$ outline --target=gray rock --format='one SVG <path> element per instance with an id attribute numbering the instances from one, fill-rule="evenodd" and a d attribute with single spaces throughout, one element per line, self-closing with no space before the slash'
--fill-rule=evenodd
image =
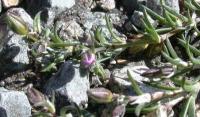
<path id="1" fill-rule="evenodd" d="M 120 5 L 122 5 L 123 9 L 129 14 L 132 14 L 135 9 L 136 11 L 139 7 L 138 2 L 137 0 L 118 0 Z"/>
<path id="2" fill-rule="evenodd" d="M 75 0 L 26 0 L 26 2 L 27 8 L 31 15 L 32 13 L 33 17 L 37 12 L 44 10 L 46 8 L 52 8 L 55 10 L 55 11 L 56 14 L 58 14 L 58 12 L 56 12 L 57 11 L 61 11 L 60 12 L 70 8 L 75 5 Z M 56 10 L 54 9 L 58 9 L 59 10 Z"/>
<path id="3" fill-rule="evenodd" d="M 83 19 L 81 23 L 82 23 L 85 30 L 85 32 L 90 32 L 95 30 L 97 28 L 95 27 L 100 27 L 106 38 L 111 39 L 111 35 L 109 31 L 108 30 L 107 25 L 106 27 L 105 13 L 101 12 L 97 12 L 93 13 L 90 12 L 83 14 L 84 19 Z M 121 21 L 120 15 L 116 13 L 112 13 L 108 14 L 111 19 L 112 23 L 112 24 L 119 25 L 117 26 L 121 25 L 122 22 Z M 117 35 L 123 38 L 124 40 L 125 38 L 125 36 L 118 31 L 114 28 L 113 27 L 113 32 Z"/>
<path id="4" fill-rule="evenodd" d="M 158 89 L 148 86 L 142 83 L 142 81 L 147 80 L 149 80 L 141 75 L 139 75 L 145 71 L 140 69 L 148 69 L 148 68 L 143 61 L 140 62 L 132 62 L 128 64 L 128 65 L 121 68 L 117 68 L 113 70 L 112 75 L 113 76 L 111 82 L 110 81 L 111 89 L 120 93 L 124 93 L 126 95 L 135 95 L 135 93 L 132 89 L 131 83 L 128 79 L 127 72 L 127 70 L 130 70 L 132 75 L 134 79 L 139 85 L 141 89 L 144 93 L 151 93 L 157 91 L 158 91 Z"/>
<path id="5" fill-rule="evenodd" d="M 128 33 L 129 32 L 137 31 L 137 27 L 136 29 L 135 25 L 132 25 L 134 24 L 130 21 L 132 20 L 127 20 L 129 21 L 125 22 L 124 27 Z"/>
<path id="6" fill-rule="evenodd" d="M 45 24 L 47 27 L 51 26 L 52 25 L 57 14 L 57 13 L 61 12 L 53 8 L 47 8 L 42 11 L 41 19 Z"/>
<path id="7" fill-rule="evenodd" d="M 115 0 L 99 0 L 101 1 L 97 1 L 97 5 L 101 7 L 102 9 L 107 10 L 111 10 L 115 8 Z"/>
<path id="8" fill-rule="evenodd" d="M 80 25 L 74 20 L 72 20 L 65 22 L 61 21 L 57 22 L 60 26 L 57 27 L 61 27 L 60 35 L 65 39 L 69 39 L 76 38 L 74 39 L 81 38 L 82 38 L 84 33 L 84 32 Z"/>
<path id="9" fill-rule="evenodd" d="M 65 8 L 70 8 L 75 5 L 75 0 L 58 0 L 60 1 L 56 0 L 48 0 L 49 3 L 51 7 Z"/>
<path id="10" fill-rule="evenodd" d="M 20 0 L 2 0 L 3 7 L 5 8 L 9 8 L 15 6 L 17 6 L 20 2 Z"/>
<path id="11" fill-rule="evenodd" d="M 80 106 L 80 107 L 85 106 L 86 106 L 88 100 L 87 91 L 88 90 L 90 85 L 89 83 L 89 79 L 87 78 L 87 74 L 85 70 L 83 71 L 80 69 L 78 65 L 74 65 L 73 62 L 69 61 L 68 61 L 64 63 L 59 70 L 47 83 L 44 88 L 47 95 L 51 95 L 54 92 L 59 95 L 58 98 L 63 95 L 66 100 L 67 98 L 69 102 L 73 102 Z"/>
<path id="12" fill-rule="evenodd" d="M 10 30 L 7 34 L 8 35 L 3 38 L 8 40 L 0 40 L 2 41 L 2 45 L 1 45 L 3 49 L 2 50 L 0 53 L 1 60 L 0 63 L 2 65 L 4 65 L 4 67 L 0 69 L 1 73 L 3 71 L 5 72 L 13 71 L 19 71 L 25 69 L 25 67 L 29 64 L 28 49 L 29 51 L 28 43 L 26 43 L 24 39 L 19 35 L 15 34 L 11 31 Z"/>
<path id="13" fill-rule="evenodd" d="M 10 57 L 11 56 L 15 55 L 14 53 L 16 53 L 16 55 L 12 60 L 16 63 L 29 64 L 28 49 L 29 51 L 28 43 L 26 42 L 25 41 L 20 35 L 13 34 L 13 36 L 12 36 L 7 44 L 7 46 L 9 46 L 11 48 L 16 47 L 16 50 L 14 50 L 8 51 L 7 55 L 9 56 L 10 53 Z M 17 47 L 19 51 L 18 52 L 17 54 Z M 11 31 L 10 33 L 12 33 Z"/>
<path id="14" fill-rule="evenodd" d="M 147 0 L 147 7 L 148 7 L 159 14 L 162 14 L 162 10 L 160 2 L 160 0 Z M 175 11 L 179 13 L 180 11 L 179 4 L 179 0 L 165 0 L 165 4 L 170 7 Z"/>
<path id="15" fill-rule="evenodd" d="M 93 32 L 98 26 L 101 27 L 105 36 L 110 39 L 111 37 L 111 36 L 107 28 L 105 18 L 105 13 L 103 12 L 95 12 L 93 13 L 89 11 L 80 12 L 82 11 L 78 12 L 78 16 L 76 13 L 76 16 L 72 17 L 72 15 L 68 17 L 69 16 L 64 16 L 57 21 L 61 30 L 60 31 L 60 36 L 63 37 L 65 38 L 63 39 L 82 39 L 82 41 L 89 40 L 91 32 Z M 118 26 L 122 25 L 122 22 L 119 13 L 111 13 L 107 14 L 109 15 L 112 21 L 112 23 Z M 112 30 L 118 35 L 124 38 L 124 36 L 115 29 Z M 76 17 L 79 16 L 78 18 Z"/>
<path id="16" fill-rule="evenodd" d="M 76 5 L 86 8 L 88 10 L 90 10 L 96 7 L 97 4 L 96 3 L 94 0 L 76 0 Z"/>
<path id="17" fill-rule="evenodd" d="M 135 10 L 139 11 L 140 9 L 139 5 L 141 5 L 141 4 L 146 6 L 156 12 L 161 15 L 162 14 L 162 10 L 160 2 L 160 0 L 118 0 L 119 2 L 119 4 L 123 6 L 125 11 L 129 14 L 132 15 Z M 179 13 L 180 11 L 179 4 L 179 0 L 164 0 L 166 5 L 170 7 L 174 10 Z"/>
<path id="18" fill-rule="evenodd" d="M 134 12 L 131 18 L 131 22 L 137 27 L 141 29 L 145 28 L 144 27 L 142 20 L 144 16 L 143 13 L 144 12 L 138 11 L 134 11 Z M 155 27 L 157 26 L 157 22 L 154 20 L 149 16 L 148 18 L 151 24 Z"/>
<path id="19" fill-rule="evenodd" d="M 105 13 L 101 12 L 93 12 L 95 13 L 89 12 L 87 12 L 83 14 L 83 18 L 84 17 L 82 24 L 83 23 L 84 28 L 89 29 L 89 30 L 93 28 L 91 27 L 102 26 L 100 25 L 105 26 L 106 26 L 105 15 Z M 120 15 L 116 13 L 109 13 L 111 14 L 107 14 L 109 15 L 111 19 L 113 24 L 120 24 Z"/>
<path id="20" fill-rule="evenodd" d="M 8 36 L 8 34 L 9 30 L 10 30 L 5 22 L 3 22 L 3 16 L 4 18 L 3 14 L 1 17 L 0 15 L 0 23 L 1 21 L 0 26 L 0 50 L 1 52 L 4 46 L 9 40 L 9 38 L 7 38 L 11 36 Z"/>
<path id="21" fill-rule="evenodd" d="M 2 19 L 1 18 L 0 29 L 0 56 L 2 59 L 0 62 L 0 64 L 5 66 L 3 69 L 2 67 L 0 71 L 3 70 L 3 71 L 7 69 L 12 70 L 19 70 L 24 69 L 25 66 L 29 64 L 28 50 L 28 48 L 29 50 L 27 41 L 26 43 L 22 36 L 15 34 L 14 32 L 9 29 L 5 22 L 2 21 Z M 20 16 L 26 23 L 28 26 L 29 30 L 32 30 L 33 25 L 33 21 L 31 17 L 21 8 L 12 8 L 8 10 L 11 12 L 13 12 Z"/>
<path id="22" fill-rule="evenodd" d="M 3 88 L 0 88 L 0 116 L 3 117 L 30 117 L 31 115 L 31 107 L 29 103 L 28 99 L 25 94 L 24 92 L 16 91 L 10 91 Z"/>
<path id="23" fill-rule="evenodd" d="M 179 1 L 180 0 L 167 0 L 165 1 L 167 6 L 169 6 L 175 11 L 179 13 L 180 12 Z"/>

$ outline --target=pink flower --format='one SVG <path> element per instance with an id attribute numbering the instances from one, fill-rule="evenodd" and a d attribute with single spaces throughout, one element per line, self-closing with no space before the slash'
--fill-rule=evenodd
<path id="1" fill-rule="evenodd" d="M 84 67 L 84 68 L 88 68 L 96 61 L 95 56 L 95 54 L 90 52 L 85 52 L 87 53 L 84 53 L 82 58 L 82 62 L 81 62 Z"/>

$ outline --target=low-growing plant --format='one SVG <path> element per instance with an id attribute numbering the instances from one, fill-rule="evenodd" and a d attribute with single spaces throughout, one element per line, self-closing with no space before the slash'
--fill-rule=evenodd
<path id="1" fill-rule="evenodd" d="M 198 39 L 200 34 L 198 27 L 198 23 L 195 16 L 199 14 L 200 6 L 195 0 L 184 0 L 184 11 L 180 14 L 170 8 L 161 0 L 160 2 L 162 6 L 162 15 L 158 14 L 145 6 L 141 6 L 144 16 L 142 20 L 144 26 L 144 30 L 138 29 L 133 39 L 126 40 L 116 35 L 113 31 L 113 26 L 111 23 L 109 16 L 106 15 L 105 18 L 108 30 L 110 32 L 112 39 L 108 39 L 103 33 L 101 28 L 97 27 L 92 36 L 91 44 L 83 43 L 79 41 L 71 39 L 72 40 L 63 40 L 58 34 L 56 25 L 53 29 L 41 26 L 40 16 L 40 12 L 35 16 L 32 31 L 28 32 L 26 25 L 20 17 L 18 17 L 11 13 L 7 13 L 7 18 L 8 24 L 14 32 L 26 37 L 29 42 L 31 48 L 32 56 L 34 56 L 36 64 L 41 67 L 41 72 L 51 72 L 57 69 L 60 63 L 70 59 L 81 63 L 84 69 L 88 69 L 92 73 L 100 77 L 103 83 L 106 79 L 103 63 L 104 61 L 113 59 L 126 49 L 131 49 L 134 54 L 144 51 L 148 48 L 152 48 L 150 53 L 156 52 L 157 54 L 161 54 L 162 56 L 171 66 L 168 66 L 153 68 L 140 75 L 149 78 L 142 83 L 160 89 L 160 91 L 152 93 L 145 93 L 142 91 L 132 75 L 131 71 L 127 71 L 129 81 L 130 81 L 133 89 L 137 95 L 135 96 L 127 96 L 113 93 L 107 89 L 101 88 L 92 89 L 88 91 L 88 96 L 95 101 L 99 103 L 107 103 L 105 104 L 115 103 L 126 106 L 126 113 L 133 113 L 138 116 L 149 113 L 153 111 L 158 111 L 162 106 L 169 110 L 181 102 L 184 108 L 180 110 L 179 116 L 184 117 L 188 116 L 195 117 L 196 103 L 197 96 L 199 92 L 200 83 L 199 73 L 197 77 L 190 76 L 189 73 L 199 69 L 200 59 L 198 58 L 200 55 L 200 50 L 196 47 L 190 44 L 192 39 Z M 173 43 L 178 40 L 178 46 L 185 48 L 185 52 L 188 59 L 181 58 L 174 48 Z M 150 16 L 159 23 L 158 27 L 153 26 L 149 20 Z M 61 113 L 61 115 L 65 116 L 65 111 L 70 107 L 64 107 Z M 163 85 L 164 81 L 168 81 L 174 85 Z M 118 100 L 123 97 L 122 101 Z M 84 112 L 79 110 L 78 113 Z M 159 47 L 157 49 L 153 47 Z"/>

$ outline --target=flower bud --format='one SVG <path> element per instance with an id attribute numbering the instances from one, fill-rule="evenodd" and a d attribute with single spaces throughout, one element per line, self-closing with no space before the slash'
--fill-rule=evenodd
<path id="1" fill-rule="evenodd" d="M 123 117 L 126 111 L 126 109 L 125 104 L 120 104 L 122 105 L 118 105 L 113 109 L 112 113 L 112 117 Z"/>
<path id="2" fill-rule="evenodd" d="M 88 68 L 96 61 L 95 56 L 95 54 L 91 52 L 86 52 L 85 54 L 84 52 L 81 63 L 84 67 L 84 68 Z"/>
<path id="3" fill-rule="evenodd" d="M 111 91 L 104 88 L 94 88 L 87 91 L 88 96 L 94 100 L 98 103 L 108 103 L 112 102 L 113 98 L 113 95 Z"/>
<path id="4" fill-rule="evenodd" d="M 41 92 L 31 86 L 29 86 L 27 90 L 27 96 L 31 104 L 33 104 L 33 106 L 38 107 L 40 106 L 45 108 L 47 110 L 52 113 L 55 113 L 55 107 L 53 103 L 51 102 L 46 98 L 45 97 Z"/>
<path id="5" fill-rule="evenodd" d="M 45 101 L 45 98 L 43 94 L 39 91 L 31 86 L 29 86 L 27 90 L 27 96 L 31 104 L 32 102 L 33 105 L 37 105 L 37 104 Z"/>
<path id="6" fill-rule="evenodd" d="M 26 35 L 28 32 L 28 28 L 26 24 L 22 18 L 18 16 L 11 12 L 7 12 L 6 15 L 6 19 L 7 23 L 9 26 L 13 31 L 14 32 L 20 35 Z"/>

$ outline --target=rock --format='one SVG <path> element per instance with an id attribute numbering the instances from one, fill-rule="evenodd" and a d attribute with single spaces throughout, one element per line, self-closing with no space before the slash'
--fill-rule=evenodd
<path id="1" fill-rule="evenodd" d="M 143 12 L 139 11 L 134 11 L 134 12 L 131 18 L 131 22 L 137 27 L 141 29 L 144 29 L 143 22 L 142 23 L 143 16 L 144 18 Z M 157 26 L 157 22 L 154 20 L 149 16 L 148 18 L 151 24 L 155 27 Z"/>
<path id="2" fill-rule="evenodd" d="M 43 10 L 41 15 L 41 19 L 45 24 L 47 27 L 52 25 L 57 14 L 57 13 L 61 12 L 56 10 L 56 9 L 51 8 L 47 8 Z"/>
<path id="3" fill-rule="evenodd" d="M 170 7 L 175 11 L 179 13 L 180 12 L 179 1 L 180 0 L 166 0 L 166 5 Z"/>
<path id="4" fill-rule="evenodd" d="M 125 22 L 124 27 L 128 33 L 129 32 L 132 33 L 133 31 L 137 31 L 136 27 L 135 27 L 131 21 L 132 20 L 129 20 Z"/>
<path id="5" fill-rule="evenodd" d="M 8 42 L 7 45 L 8 48 L 5 49 L 9 50 L 5 52 L 7 52 L 6 55 L 8 58 L 6 59 L 10 60 L 8 59 L 13 59 L 11 60 L 15 63 L 27 64 L 25 65 L 29 64 L 28 50 L 29 50 L 28 46 L 28 42 L 27 44 L 24 39 L 19 35 L 14 34 L 11 32 L 10 32 L 12 36 Z"/>
<path id="6" fill-rule="evenodd" d="M 39 7 L 50 7 L 48 8 L 52 7 L 63 8 L 64 9 L 68 8 L 68 9 L 75 5 L 75 0 L 58 0 L 60 1 L 56 0 L 29 0 L 26 2 L 28 3 L 26 4 L 31 3 L 30 5 L 36 5 L 38 4 Z M 31 6 L 33 7 L 35 6 Z"/>
<path id="7" fill-rule="evenodd" d="M 48 0 L 51 7 L 56 7 L 61 8 L 59 7 L 64 8 L 70 8 L 75 5 L 75 0 L 58 0 L 60 1 L 56 0 Z"/>
<path id="8" fill-rule="evenodd" d="M 118 68 L 114 69 L 112 73 L 112 77 L 110 81 L 110 88 L 115 92 L 122 93 L 126 95 L 135 95 L 135 93 L 132 88 L 131 83 L 132 82 L 129 82 L 127 74 L 127 70 L 130 70 L 134 79 L 139 85 L 141 89 L 144 93 L 151 93 L 159 90 L 156 90 L 158 89 L 146 85 L 142 83 L 142 81 L 148 79 L 140 75 L 140 74 L 144 72 L 145 71 L 140 69 L 148 69 L 148 68 L 145 64 L 145 63 L 141 61 L 142 62 L 134 62 L 130 63 L 122 68 Z"/>
<path id="9" fill-rule="evenodd" d="M 31 115 L 31 107 L 27 98 L 24 92 L 16 91 L 10 91 L 3 88 L 0 88 L 0 116 L 3 117 L 30 117 Z"/>
<path id="10" fill-rule="evenodd" d="M 105 16 L 106 14 L 102 12 L 97 12 L 91 13 L 93 12 L 89 12 L 82 14 L 84 18 L 82 23 L 83 23 L 84 28 L 89 29 L 89 30 L 93 28 L 91 27 L 102 26 L 100 25 L 105 26 L 106 26 Z M 115 13 L 109 13 L 111 14 L 107 14 L 109 15 L 111 19 L 113 24 L 118 24 L 120 23 L 120 19 L 119 14 Z"/>
<path id="11" fill-rule="evenodd" d="M 1 17 L 0 15 L 0 23 L 1 21 L 0 26 L 0 50 L 1 52 L 4 46 L 9 40 L 8 36 L 9 37 L 8 35 L 9 29 L 6 23 L 4 22 L 3 21 L 3 16 L 4 18 L 3 14 Z"/>
<path id="12" fill-rule="evenodd" d="M 105 13 L 101 12 L 96 12 L 92 14 L 90 11 L 89 13 L 85 13 L 83 16 L 84 18 L 81 23 L 82 23 L 85 30 L 85 31 L 90 32 L 88 31 L 93 31 L 97 28 L 95 27 L 100 27 L 106 38 L 111 39 L 111 35 L 109 31 L 108 30 L 107 25 L 106 27 Z M 120 15 L 115 13 L 111 13 L 109 14 L 108 14 L 111 19 L 112 23 L 113 24 L 119 26 L 121 25 L 123 21 L 122 22 L 120 17 L 119 17 Z M 125 36 L 118 31 L 114 28 L 113 27 L 113 32 L 117 35 L 123 38 L 124 40 L 125 38 Z"/>
<path id="13" fill-rule="evenodd" d="M 56 74 L 51 78 L 50 79 L 44 87 L 45 93 L 48 95 L 50 95 L 55 91 L 56 94 L 58 94 L 58 97 L 56 98 L 63 97 L 64 97 L 65 100 L 68 99 L 68 102 L 73 102 L 80 106 L 81 107 L 88 106 L 86 105 L 88 100 L 87 91 L 88 90 L 90 85 L 89 83 L 89 79 L 87 78 L 86 71 L 82 71 L 79 67 L 78 65 L 73 65 L 75 64 L 71 61 L 68 61 L 64 63 Z M 65 103 L 67 103 L 66 101 Z"/>
<path id="14" fill-rule="evenodd" d="M 8 70 L 21 70 L 25 68 L 29 63 L 28 51 L 29 50 L 27 41 L 26 43 L 22 36 L 16 34 L 7 27 L 6 23 L 1 20 L 0 29 L 0 56 L 2 60 L 0 62 L 1 65 L 4 65 L 4 67 L 0 69 L 1 72 L 3 70 L 4 72 Z M 29 30 L 32 30 L 33 25 L 33 21 L 31 17 L 21 8 L 12 8 L 8 10 L 10 11 L 8 12 L 13 12 L 18 15 L 25 21 L 28 26 Z"/>
<path id="15" fill-rule="evenodd" d="M 20 0 L 2 0 L 3 7 L 5 8 L 14 7 L 12 6 L 17 6 L 19 4 Z"/>
<path id="16" fill-rule="evenodd" d="M 76 0 L 76 5 L 86 8 L 88 10 L 90 10 L 96 7 L 97 3 L 96 5 L 96 1 L 95 3 L 94 0 Z"/>
<path id="17" fill-rule="evenodd" d="M 97 5 L 101 7 L 102 9 L 107 10 L 111 10 L 115 8 L 115 0 L 99 0 L 101 1 L 97 1 Z"/>
<path id="18" fill-rule="evenodd" d="M 134 10 L 138 9 L 139 7 L 137 0 L 116 0 L 118 4 L 122 7 L 123 7 L 124 11 L 126 11 L 128 14 L 132 14 Z"/>
<path id="19" fill-rule="evenodd" d="M 60 35 L 65 39 L 70 39 L 75 38 L 75 39 L 79 38 L 83 38 L 84 31 L 83 30 L 79 24 L 74 20 L 71 20 L 67 22 L 59 21 L 61 22 L 57 22 L 60 26 L 57 27 L 61 27 Z"/>
<path id="20" fill-rule="evenodd" d="M 63 11 L 70 8 L 75 5 L 75 0 L 58 0 L 60 1 L 56 0 L 26 0 L 26 4 L 27 8 L 30 13 L 30 14 L 34 16 L 37 12 L 42 11 L 47 8 L 50 8 L 56 11 L 54 12 L 57 14 L 59 14 L 59 12 Z"/>
<path id="21" fill-rule="evenodd" d="M 60 17 L 58 21 L 56 22 L 59 24 L 58 29 L 60 28 L 62 30 L 58 30 L 60 31 L 60 36 L 63 37 L 65 38 L 63 39 L 78 39 L 82 39 L 81 41 L 89 40 L 91 40 L 87 38 L 90 38 L 91 32 L 93 32 L 98 26 L 102 28 L 104 35 L 110 39 L 111 37 L 111 35 L 108 30 L 106 25 L 105 16 L 106 14 L 103 12 L 96 12 L 92 13 L 92 12 L 86 10 L 85 12 L 80 11 L 78 14 L 73 14 L 76 16 L 70 15 Z M 119 13 L 111 13 L 107 14 L 109 15 L 111 19 L 113 24 L 119 26 L 123 24 L 123 20 L 121 20 L 120 15 Z M 123 35 L 118 31 L 114 28 L 113 30 L 117 35 L 122 37 L 124 38 L 125 36 Z M 77 17 L 78 16 L 80 17 Z"/>
<path id="22" fill-rule="evenodd" d="M 159 14 L 162 14 L 162 10 L 160 2 L 160 0 L 147 0 L 147 7 L 148 7 Z M 179 0 L 165 0 L 165 4 L 170 7 L 175 11 L 179 13 L 180 11 L 179 4 Z"/>

